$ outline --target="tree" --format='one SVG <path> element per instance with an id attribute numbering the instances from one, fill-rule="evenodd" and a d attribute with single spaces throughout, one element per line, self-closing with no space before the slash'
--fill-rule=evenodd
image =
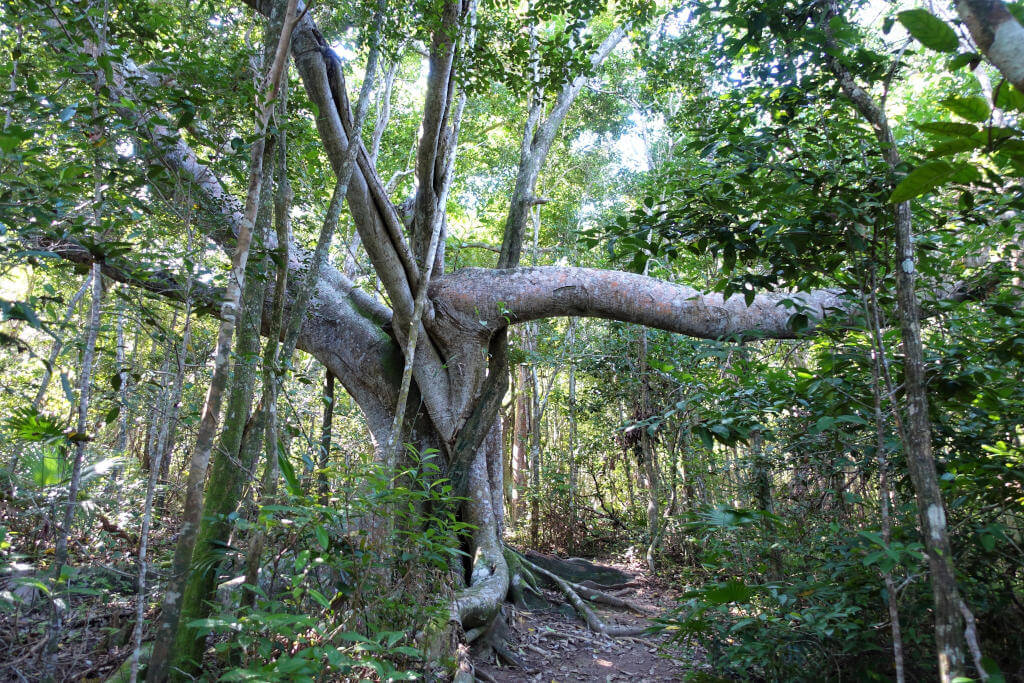
<path id="1" fill-rule="evenodd" d="M 503 17 L 479 16 L 476 3 L 448 1 L 403 15 L 426 45 L 428 69 L 415 162 L 416 190 L 408 202 L 393 201 L 357 131 L 361 121 L 350 105 L 345 77 L 313 15 L 301 7 L 289 47 L 314 118 L 323 153 L 340 181 L 347 181 L 347 209 L 390 306 L 358 288 L 340 269 L 326 263 L 320 268 L 308 314 L 298 332 L 297 345 L 318 359 L 360 406 L 384 463 L 392 458 L 392 445 L 408 441 L 420 450 L 437 449 L 444 457 L 454 496 L 467 498 L 458 515 L 475 528 L 466 544 L 474 562 L 452 606 L 452 619 L 466 630 L 484 626 L 494 618 L 513 578 L 499 534 L 503 485 L 499 409 L 508 384 L 507 337 L 509 326 L 557 316 L 588 316 L 633 323 L 705 339 L 790 338 L 810 332 L 819 319 L 852 308 L 839 292 L 717 294 L 633 273 L 572 267 L 518 267 L 529 208 L 545 201 L 535 194 L 537 178 L 566 115 L 588 79 L 618 46 L 629 27 L 641 27 L 650 7 L 624 7 L 613 29 L 593 19 L 600 7 L 531 9 L 528 17 L 536 26 L 505 55 L 516 68 L 507 79 L 528 96 L 517 175 L 508 206 L 497 269 L 471 268 L 446 273 L 445 236 L 458 142 L 471 88 L 505 68 L 496 47 Z M 240 285 L 260 187 L 261 148 L 269 109 L 262 99 L 245 206 L 233 195 L 232 184 L 164 119 L 160 72 L 112 53 L 98 55 L 92 71 L 113 70 L 106 96 L 121 117 L 136 128 L 140 145 L 164 168 L 188 180 L 205 215 L 208 239 L 236 255 L 218 354 L 218 363 L 190 487 L 188 532 L 194 536 L 199 520 L 199 499 L 219 412 L 234 319 L 239 307 Z M 65 236 L 30 235 L 40 245 L 70 260 L 97 261 L 106 276 L 173 296 L 181 293 L 175 274 L 133 267 L 128 257 L 100 257 Z M 288 281 L 301 281 L 302 266 L 311 256 L 298 244 L 288 244 Z M 540 37 L 543 22 L 559 20 L 569 25 L 567 45 Z M 247 6 L 267 17 L 277 4 L 268 0 L 248 0 Z M 193 553 L 186 542 L 173 570 L 182 576 Z M 220 291 L 199 292 L 196 299 L 218 300 Z M 349 180 L 347 159 L 353 148 L 358 154 Z M 294 306 L 299 293 L 290 288 L 285 307 Z M 264 328 L 273 329 L 271 311 L 265 307 Z M 160 640 L 166 650 L 171 636 L 164 632 Z M 158 681 L 165 670 L 150 673 Z M 177 581 L 170 592 L 181 594 Z"/>

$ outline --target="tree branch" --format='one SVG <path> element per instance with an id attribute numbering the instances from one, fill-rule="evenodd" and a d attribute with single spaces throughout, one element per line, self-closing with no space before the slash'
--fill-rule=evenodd
<path id="1" fill-rule="evenodd" d="M 811 328 L 822 318 L 835 311 L 845 312 L 849 308 L 837 292 L 828 290 L 794 294 L 758 294 L 748 307 L 741 295 L 724 298 L 718 293 L 704 294 L 693 288 L 639 275 L 614 271 L 567 267 L 538 267 L 501 270 L 467 268 L 440 278 L 432 284 L 430 292 L 438 315 L 447 315 L 469 330 L 476 326 L 485 335 L 506 325 L 557 316 L 595 317 L 634 323 L 700 338 L 721 339 L 736 335 L 794 339 L 800 334 L 791 325 L 791 317 L 798 312 L 806 315 Z"/>
<path id="2" fill-rule="evenodd" d="M 1009 11 L 1001 0 L 958 0 L 956 6 L 960 16 L 980 50 L 1005 78 L 1022 92 L 1024 92 L 1024 28 Z"/>

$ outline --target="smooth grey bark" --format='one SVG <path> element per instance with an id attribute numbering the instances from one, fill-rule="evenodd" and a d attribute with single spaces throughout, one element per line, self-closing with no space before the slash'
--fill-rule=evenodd
<path id="1" fill-rule="evenodd" d="M 593 317 L 634 323 L 700 338 L 723 339 L 734 337 L 795 338 L 805 334 L 829 313 L 845 313 L 850 307 L 836 291 L 827 290 L 805 293 L 757 295 L 748 307 L 741 294 L 724 299 L 719 293 L 703 293 L 696 289 L 637 274 L 586 268 L 553 266 L 501 270 L 466 268 L 437 279 L 430 286 L 436 316 L 466 329 L 479 329 L 480 336 L 504 326 L 545 318 L 566 316 Z M 808 328 L 794 328 L 791 317 L 798 312 L 808 317 Z"/>
<path id="2" fill-rule="evenodd" d="M 1024 28 L 1010 12 L 1001 0 L 957 0 L 956 5 L 957 10 L 978 47 L 986 57 L 1010 83 L 1024 94 Z"/>

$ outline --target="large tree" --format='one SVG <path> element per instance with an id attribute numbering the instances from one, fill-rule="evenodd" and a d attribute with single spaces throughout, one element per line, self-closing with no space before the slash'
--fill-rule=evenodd
<path id="1" fill-rule="evenodd" d="M 723 296 L 650 277 L 616 271 L 569 267 L 518 267 L 530 208 L 546 200 L 535 195 L 538 177 L 566 116 L 584 86 L 640 19 L 618 15 L 613 29 L 592 20 L 596 7 L 532 9 L 526 16 L 537 25 L 526 29 L 507 62 L 523 66 L 515 81 L 527 99 L 515 183 L 509 200 L 497 268 L 446 271 L 444 244 L 460 129 L 472 85 L 488 77 L 490 46 L 503 26 L 472 0 L 448 1 L 414 6 L 405 18 L 423 38 L 427 71 L 415 157 L 415 190 L 405 202 L 394 201 L 376 166 L 378 136 L 369 152 L 356 132 L 358 118 L 347 94 L 343 68 L 310 12 L 303 13 L 290 38 L 291 55 L 312 110 L 322 151 L 340 182 L 347 182 L 347 208 L 385 297 L 370 296 L 334 265 L 322 262 L 296 344 L 319 360 L 359 405 L 383 462 L 391 457 L 389 444 L 408 442 L 420 449 L 437 448 L 444 456 L 456 496 L 467 496 L 458 515 L 474 527 L 469 550 L 474 562 L 452 606 L 452 619 L 467 631 L 490 623 L 507 593 L 513 576 L 500 538 L 503 487 L 499 408 L 507 386 L 507 327 L 555 316 L 588 316 L 628 322 L 707 339 L 794 337 L 828 314 L 850 308 L 836 291 Z M 235 248 L 235 236 L 249 232 L 252 220 L 226 180 L 169 125 L 151 94 L 172 85 L 164 70 L 153 70 L 118 55 L 93 54 L 100 69 L 108 69 L 108 101 L 121 118 L 138 131 L 140 143 L 164 168 L 185 179 L 204 214 L 208 238 L 227 254 Z M 104 274 L 172 296 L 182 296 L 175 273 L 131 268 L 123 255 L 103 260 L 101 252 L 52 235 L 38 238 L 47 248 L 75 261 L 102 260 Z M 287 305 L 294 307 L 315 253 L 290 243 Z M 540 27 L 554 15 L 561 16 L 569 36 L 557 59 L 548 56 Z M 1000 68 L 1021 56 L 1002 48 L 999 37 L 981 46 L 997 48 Z M 258 15 L 270 16 L 274 0 L 246 0 Z M 198 288 L 196 296 L 212 304 L 220 294 Z M 411 391 L 403 391 L 403 363 L 409 363 Z M 348 162 L 351 139 L 356 141 L 354 166 Z M 975 25 L 989 15 L 974 14 Z M 799 330 L 791 322 L 799 314 Z"/>

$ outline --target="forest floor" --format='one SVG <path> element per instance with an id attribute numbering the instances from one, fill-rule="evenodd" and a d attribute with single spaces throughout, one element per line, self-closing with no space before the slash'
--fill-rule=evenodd
<path id="1" fill-rule="evenodd" d="M 700 653 L 690 653 L 685 660 L 678 658 L 680 652 L 663 649 L 668 637 L 664 634 L 614 638 L 593 633 L 556 591 L 545 590 L 545 595 L 554 605 L 552 609 L 530 611 L 516 610 L 510 620 L 509 649 L 520 658 L 526 669 L 499 665 L 494 661 L 474 661 L 475 668 L 500 683 L 537 682 L 551 683 L 616 682 L 648 683 L 683 680 L 687 671 L 703 668 Z M 679 592 L 670 588 L 667 583 L 649 574 L 641 561 L 633 562 L 598 560 L 599 565 L 617 568 L 634 576 L 633 586 L 614 593 L 651 610 L 653 617 L 674 605 Z M 649 619 L 631 612 L 591 605 L 605 625 L 640 626 L 650 623 Z"/>

